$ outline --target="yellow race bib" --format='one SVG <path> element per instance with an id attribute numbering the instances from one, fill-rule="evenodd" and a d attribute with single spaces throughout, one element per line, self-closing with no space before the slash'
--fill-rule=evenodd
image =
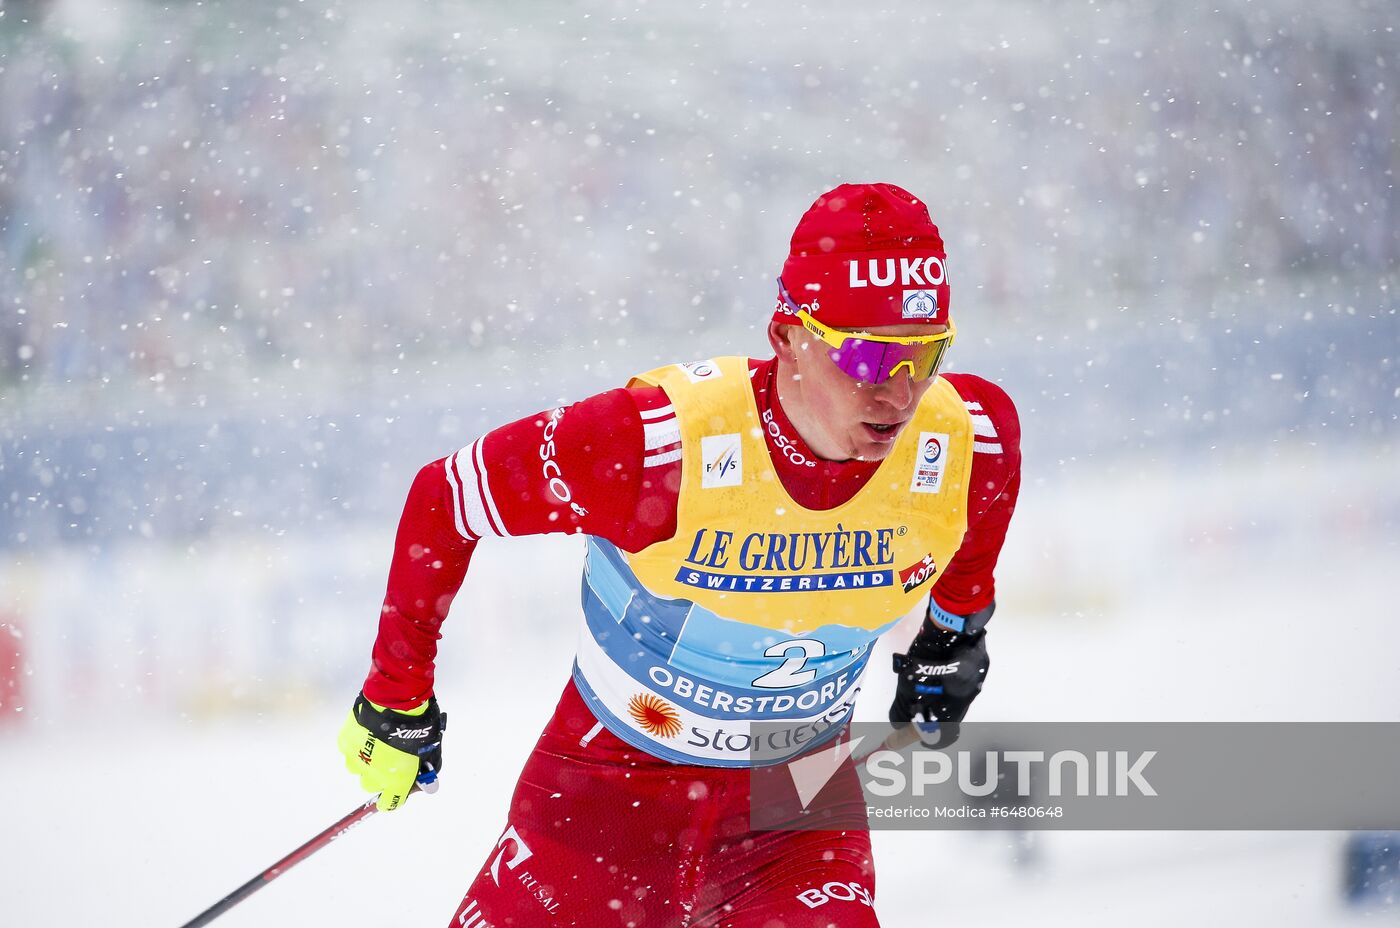
<path id="1" fill-rule="evenodd" d="M 589 538 L 583 595 L 585 622 L 574 678 L 597 715 L 620 738 L 657 756 L 683 763 L 744 767 L 750 763 L 753 721 L 778 722 L 792 729 L 793 754 L 836 734 L 851 711 L 872 641 L 913 609 L 924 607 L 933 579 L 956 551 L 966 530 L 967 486 L 973 451 L 972 423 L 963 403 L 950 383 L 936 381 L 870 481 L 850 501 L 826 511 L 801 508 L 783 489 L 769 457 L 744 358 L 734 357 L 665 367 L 638 377 L 636 381 L 663 386 L 676 412 L 682 435 L 682 474 L 675 536 L 630 555 L 601 539 Z"/>

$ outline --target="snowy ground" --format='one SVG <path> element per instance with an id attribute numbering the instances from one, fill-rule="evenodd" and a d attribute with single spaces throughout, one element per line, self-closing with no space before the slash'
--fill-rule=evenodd
<path id="1" fill-rule="evenodd" d="M 1152 464 L 1042 478 L 1029 488 L 1003 563 L 991 679 L 973 714 L 979 719 L 1206 720 L 1398 720 L 1400 704 L 1400 631 L 1386 605 L 1396 599 L 1396 495 L 1383 449 L 1325 457 L 1317 450 L 1294 449 L 1243 459 L 1197 462 L 1194 474 Z M 333 749 L 333 737 L 363 664 L 382 578 L 385 530 L 362 537 L 345 539 L 345 563 L 367 579 L 340 584 L 339 636 L 355 656 L 346 667 L 325 631 L 281 632 L 304 663 L 305 691 L 280 712 L 245 695 L 263 686 L 289 687 L 283 662 L 257 670 L 220 704 L 168 665 L 209 648 L 171 634 L 150 612 L 158 590 L 203 582 L 184 559 L 146 551 L 90 577 L 83 563 L 9 565 L 0 577 L 7 607 L 30 617 L 25 642 L 38 677 L 89 668 L 92 679 L 35 680 L 27 725 L 0 731 L 0 925 L 177 926 L 361 801 Z M 369 822 L 223 917 L 220 925 L 298 926 L 361 923 L 370 912 L 404 925 L 444 925 L 496 836 L 516 773 L 567 674 L 575 632 L 577 539 L 504 542 L 480 551 L 450 621 L 442 655 L 440 697 L 452 716 L 443 790 Z M 981 925 L 1256 924 L 1309 926 L 1394 921 L 1395 913 L 1342 909 L 1340 833 L 1055 833 L 1041 836 L 1039 864 L 1028 871 L 1013 867 L 1006 834 L 877 833 L 878 909 L 887 927 L 975 919 Z M 305 562 L 293 553 L 272 559 L 208 549 L 201 557 L 248 589 Z M 80 597 L 98 618 L 82 631 L 45 618 L 42 605 Z M 219 620 L 229 655 L 259 651 L 257 631 Z M 888 701 L 889 682 L 876 673 L 859 714 L 878 719 Z M 384 875 L 412 873 L 413 894 L 391 893 Z M 72 648 L 80 631 L 106 642 L 95 656 Z M 214 621 L 197 610 L 181 611 L 191 628 Z M 321 614 L 336 597 L 298 607 Z"/>

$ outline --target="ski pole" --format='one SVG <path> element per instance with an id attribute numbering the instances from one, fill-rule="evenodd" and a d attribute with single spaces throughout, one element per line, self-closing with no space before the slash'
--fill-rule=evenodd
<path id="1" fill-rule="evenodd" d="M 374 797 L 355 809 L 277 862 L 245 883 L 185 924 L 181 928 L 197 928 L 207 925 L 219 916 L 291 868 L 344 834 L 376 812 L 378 797 Z M 419 791 L 420 787 L 415 783 L 408 794 Z"/>

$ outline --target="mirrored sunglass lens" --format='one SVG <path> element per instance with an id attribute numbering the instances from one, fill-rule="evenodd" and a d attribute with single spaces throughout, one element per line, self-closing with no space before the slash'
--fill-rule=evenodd
<path id="1" fill-rule="evenodd" d="M 829 355 L 843 373 L 855 379 L 875 383 L 880 373 L 883 360 L 883 346 L 858 339 L 847 339 L 840 348 L 829 351 Z"/>
<path id="2" fill-rule="evenodd" d="M 840 349 L 829 349 L 828 355 L 843 373 L 856 379 L 873 382 L 880 368 L 880 357 L 878 353 L 873 356 L 868 352 L 852 348 L 852 341 L 847 341 Z"/>
<path id="3" fill-rule="evenodd" d="M 843 373 L 856 379 L 875 384 L 887 381 L 902 364 L 905 369 L 914 368 L 910 376 L 915 380 L 927 379 L 937 372 L 949 343 L 947 339 L 924 345 L 904 345 L 864 341 L 860 339 L 847 339 L 839 348 L 828 349 L 828 355 Z"/>
<path id="4" fill-rule="evenodd" d="M 879 378 L 876 382 L 885 382 L 899 370 L 908 370 L 913 380 L 919 381 L 927 379 L 936 373 L 947 343 L 942 341 L 935 344 L 910 346 L 890 345 L 886 347 Z"/>

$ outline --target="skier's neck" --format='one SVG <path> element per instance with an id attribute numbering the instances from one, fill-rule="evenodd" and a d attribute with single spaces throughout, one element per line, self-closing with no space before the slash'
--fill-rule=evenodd
<path id="1" fill-rule="evenodd" d="M 770 402 L 791 424 L 798 437 L 816 457 L 827 461 L 842 462 L 850 459 L 821 427 L 820 422 L 813 410 L 800 378 L 792 368 L 784 364 L 780 357 L 774 360 L 773 393 L 769 398 Z"/>

